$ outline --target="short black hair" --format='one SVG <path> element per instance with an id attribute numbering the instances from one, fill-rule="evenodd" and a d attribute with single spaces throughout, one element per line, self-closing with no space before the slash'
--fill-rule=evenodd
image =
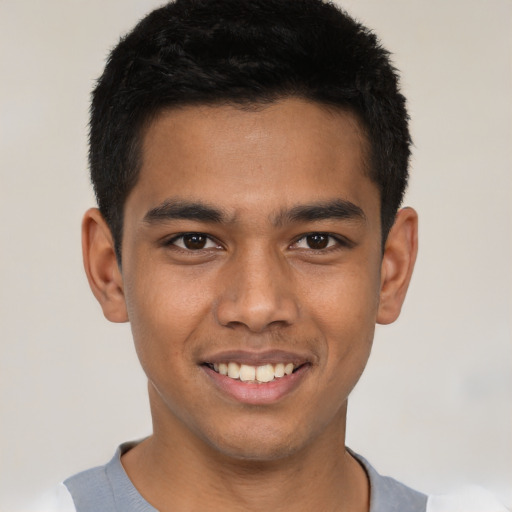
<path id="1" fill-rule="evenodd" d="M 141 165 L 141 143 L 146 126 L 164 109 L 195 104 L 222 104 L 240 106 L 261 105 L 289 97 L 298 97 L 353 113 L 358 119 L 368 139 L 367 170 L 369 178 L 378 186 L 381 202 L 381 224 L 383 244 L 393 223 L 407 184 L 411 140 L 404 96 L 400 93 L 397 72 L 375 34 L 330 2 L 319 0 L 176 0 L 150 13 L 113 49 L 92 96 L 89 159 L 91 176 L 99 208 L 113 235 L 117 258 L 121 263 L 121 247 L 125 199 L 136 183 Z"/>

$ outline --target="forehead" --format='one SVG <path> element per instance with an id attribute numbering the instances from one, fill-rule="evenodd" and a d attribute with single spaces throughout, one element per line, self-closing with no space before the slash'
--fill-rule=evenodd
<path id="1" fill-rule="evenodd" d="M 142 149 L 142 165 L 138 181 L 127 201 L 127 209 L 134 206 L 131 196 L 137 196 L 147 209 L 171 197 L 220 205 L 232 215 L 248 210 L 270 213 L 299 204 L 331 200 L 340 198 L 378 208 L 379 199 L 376 188 L 367 176 L 365 162 L 367 140 L 358 120 L 353 114 L 296 98 L 290 98 L 257 108 L 244 108 L 233 106 L 189 106 L 162 112 L 149 126 L 144 133 Z"/>

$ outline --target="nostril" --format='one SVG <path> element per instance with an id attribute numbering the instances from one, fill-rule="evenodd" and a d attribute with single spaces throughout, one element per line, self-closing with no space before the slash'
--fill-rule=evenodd
<path id="1" fill-rule="evenodd" d="M 233 321 L 223 325 L 234 330 L 246 330 L 250 332 L 255 334 L 270 333 L 276 332 L 291 325 L 288 321 L 273 321 L 269 323 L 263 321 L 258 323 L 254 321 L 243 322 L 239 321 Z"/>

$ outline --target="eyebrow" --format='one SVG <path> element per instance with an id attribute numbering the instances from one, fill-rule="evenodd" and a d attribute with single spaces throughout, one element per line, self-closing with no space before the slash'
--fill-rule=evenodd
<path id="1" fill-rule="evenodd" d="M 152 224 L 177 219 L 192 220 L 200 222 L 222 223 L 226 222 L 226 217 L 221 210 L 200 202 L 192 202 L 180 200 L 166 200 L 159 205 L 153 208 L 146 213 L 143 220 L 145 223 Z"/>
<path id="2" fill-rule="evenodd" d="M 349 201 L 340 199 L 312 204 L 299 205 L 278 214 L 274 220 L 274 225 L 281 225 L 288 222 L 312 222 L 320 220 L 338 219 L 347 220 L 353 220 L 366 221 L 367 218 L 363 210 L 355 204 Z"/>
<path id="3" fill-rule="evenodd" d="M 283 210 L 272 218 L 272 222 L 276 227 L 287 223 L 302 222 L 311 222 L 331 219 L 354 220 L 366 221 L 366 215 L 360 207 L 349 201 L 340 199 L 329 201 L 295 206 L 287 210 Z M 227 223 L 236 219 L 230 219 L 222 210 L 201 202 L 167 199 L 157 206 L 151 209 L 145 214 L 143 221 L 148 224 L 153 224 L 177 219 L 211 223 Z"/>

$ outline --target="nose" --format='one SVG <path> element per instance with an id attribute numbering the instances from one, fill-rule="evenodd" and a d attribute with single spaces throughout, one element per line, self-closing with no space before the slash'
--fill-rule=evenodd
<path id="1" fill-rule="evenodd" d="M 253 333 L 260 333 L 278 326 L 288 326 L 295 322 L 299 314 L 299 304 L 293 289 L 293 279 L 285 257 L 267 250 L 247 250 L 233 257 L 231 262 L 225 268 L 220 278 L 222 282 L 215 309 L 217 320 L 220 324 L 232 328 L 243 326 Z"/>

